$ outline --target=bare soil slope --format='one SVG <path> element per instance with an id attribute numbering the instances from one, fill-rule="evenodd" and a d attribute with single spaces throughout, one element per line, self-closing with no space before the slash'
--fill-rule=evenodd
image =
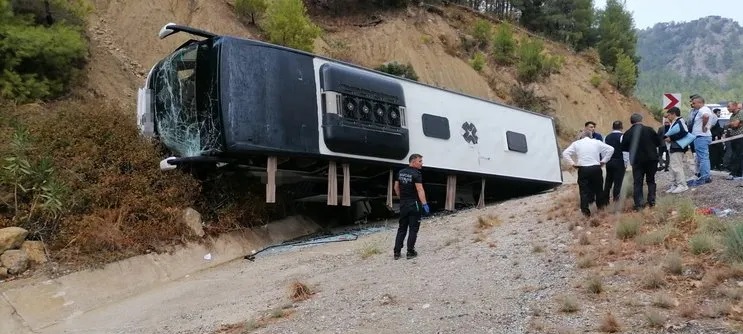
<path id="1" fill-rule="evenodd" d="M 89 69 L 89 90 L 100 96 L 131 105 L 136 105 L 136 88 L 142 84 L 150 68 L 160 59 L 188 40 L 190 36 L 182 33 L 160 41 L 157 35 L 162 26 L 170 22 L 192 26 L 219 33 L 252 38 L 250 30 L 241 23 L 235 15 L 231 5 L 224 1 L 193 0 L 135 1 L 94 0 L 95 12 L 90 16 L 89 33 L 92 41 L 91 54 L 91 65 Z"/>
<path id="2" fill-rule="evenodd" d="M 509 103 L 510 87 L 516 82 L 513 68 L 502 68 L 489 63 L 481 73 L 476 72 L 460 52 L 460 36 L 467 33 L 477 16 L 459 7 L 447 6 L 442 16 L 412 5 L 407 11 L 369 13 L 364 16 L 333 18 L 315 16 L 314 20 L 324 29 L 324 35 L 315 42 L 315 52 L 373 68 L 385 62 L 394 60 L 412 64 L 421 82 L 491 100 Z M 157 33 L 164 24 L 171 22 L 193 26 L 217 33 L 252 38 L 260 38 L 255 27 L 246 25 L 237 18 L 232 9 L 231 1 L 173 0 L 156 2 L 137 0 L 125 1 L 95 0 L 96 11 L 90 21 L 90 35 L 94 39 L 89 79 L 90 90 L 100 96 L 135 105 L 137 88 L 152 65 L 188 39 L 187 35 L 174 36 L 164 40 L 157 39 Z M 562 71 L 537 86 L 537 91 L 550 99 L 563 128 L 569 135 L 581 129 L 586 120 L 596 120 L 600 133 L 608 133 L 612 121 L 619 119 L 628 123 L 630 112 L 642 112 L 652 126 L 656 124 L 645 108 L 636 100 L 624 97 L 605 82 L 597 88 L 590 84 L 591 77 L 597 74 L 607 77 L 597 66 L 559 44 L 546 41 L 545 46 L 548 52 L 561 55 L 566 59 Z M 527 33 L 519 31 L 516 37 L 523 38 Z"/>

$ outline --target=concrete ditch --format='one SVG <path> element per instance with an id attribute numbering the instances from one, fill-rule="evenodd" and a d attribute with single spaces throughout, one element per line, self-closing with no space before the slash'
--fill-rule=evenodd
<path id="1" fill-rule="evenodd" d="M 4 289 L 0 285 L 0 333 L 32 333 L 65 320 L 74 318 L 99 307 L 146 291 L 155 287 L 196 272 L 217 266 L 238 259 L 242 259 L 245 255 L 261 248 L 317 233 L 323 228 L 315 222 L 300 216 L 292 216 L 248 231 L 229 233 L 209 239 L 207 243 L 194 243 L 179 247 L 171 253 L 141 255 L 105 265 L 102 269 L 80 271 L 52 279 L 23 283 L 15 282 L 14 287 Z"/>

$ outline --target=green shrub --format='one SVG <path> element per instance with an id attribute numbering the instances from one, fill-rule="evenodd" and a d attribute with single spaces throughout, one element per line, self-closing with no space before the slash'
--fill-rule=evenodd
<path id="1" fill-rule="evenodd" d="M 544 49 L 543 42 L 538 39 L 529 38 L 522 43 L 521 42 L 518 52 L 519 61 L 517 65 L 517 81 L 524 83 L 529 83 L 536 82 L 548 77 L 553 73 L 559 72 L 564 61 L 563 57 L 553 56 L 543 54 Z"/>
<path id="2" fill-rule="evenodd" d="M 471 66 L 478 72 L 482 71 L 484 67 L 485 63 L 485 54 L 482 52 L 477 51 L 479 52 L 476 52 L 472 59 L 470 61 Z"/>
<path id="3" fill-rule="evenodd" d="M 590 82 L 594 87 L 599 87 L 600 83 L 601 85 L 602 80 L 601 76 L 597 74 L 595 74 L 591 77 Z"/>
<path id="4" fill-rule="evenodd" d="M 307 10 L 304 4 L 301 0 L 275 0 L 270 3 L 266 11 L 266 17 L 261 25 L 268 35 L 269 42 L 305 51 L 312 52 L 314 48 L 314 40 L 322 34 L 321 29 L 311 21 L 307 14 Z"/>
<path id="5" fill-rule="evenodd" d="M 236 0 L 235 3 L 234 8 L 237 15 L 243 17 L 250 17 L 251 23 L 255 25 L 256 16 L 260 16 L 267 10 L 268 4 L 265 0 Z"/>
<path id="6" fill-rule="evenodd" d="M 637 80 L 637 67 L 631 58 L 623 54 L 619 54 L 617 58 L 617 64 L 613 72 L 613 78 L 614 84 L 621 93 L 625 95 L 631 94 L 635 87 Z"/>
<path id="7" fill-rule="evenodd" d="M 418 77 L 414 69 L 411 64 L 401 64 L 396 61 L 392 61 L 381 65 L 375 69 L 379 71 L 409 79 L 414 81 L 418 81 Z"/>
<path id="8" fill-rule="evenodd" d="M 555 110 L 550 106 L 550 101 L 547 97 L 540 96 L 531 88 L 524 85 L 517 84 L 512 86 L 510 95 L 514 105 L 520 108 L 531 111 L 549 115 Z M 557 128 L 559 119 L 555 118 Z"/>
<path id="9" fill-rule="evenodd" d="M 495 62 L 502 65 L 509 65 L 513 63 L 516 44 L 510 25 L 506 24 L 500 24 L 497 29 L 493 39 L 493 54 Z"/>
<path id="10" fill-rule="evenodd" d="M 489 39 L 490 41 L 492 30 L 492 26 L 490 22 L 486 20 L 482 19 L 477 19 L 474 24 L 472 28 L 472 35 L 477 43 L 479 47 L 487 46 Z"/>
<path id="11" fill-rule="evenodd" d="M 54 98 L 66 93 L 79 78 L 86 61 L 87 44 L 80 29 L 63 23 L 56 23 L 48 27 L 33 24 L 31 20 L 25 17 L 12 17 L 12 13 L 8 13 L 6 8 L 4 16 L 9 17 L 0 22 L 0 77 L 0 97 L 21 102 Z"/>
<path id="12" fill-rule="evenodd" d="M 557 55 L 558 56 L 545 55 L 545 62 L 543 75 L 548 76 L 555 73 L 560 73 L 565 61 L 564 57 Z"/>

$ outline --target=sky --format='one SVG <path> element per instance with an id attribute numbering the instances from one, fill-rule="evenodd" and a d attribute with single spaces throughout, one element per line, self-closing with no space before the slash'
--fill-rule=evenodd
<path id="1" fill-rule="evenodd" d="M 702 1 L 698 0 L 626 0 L 625 9 L 632 13 L 634 20 L 635 28 L 642 29 L 651 27 L 656 23 L 673 21 L 678 22 L 691 21 L 703 17 L 713 15 L 730 18 L 741 24 L 741 18 L 743 15 L 743 0 L 706 0 Z M 604 9 L 607 0 L 594 0 L 594 7 Z"/>

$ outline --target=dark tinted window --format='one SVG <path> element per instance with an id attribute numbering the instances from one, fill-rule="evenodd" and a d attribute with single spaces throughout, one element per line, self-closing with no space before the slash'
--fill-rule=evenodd
<path id="1" fill-rule="evenodd" d="M 526 139 L 525 135 L 517 132 L 507 131 L 506 136 L 507 134 L 507 144 L 509 150 L 524 153 L 528 151 Z"/>
<path id="2" fill-rule="evenodd" d="M 430 137 L 442 139 L 450 139 L 450 130 L 448 120 L 447 118 L 428 114 L 422 114 L 422 126 L 424 135 Z"/>

